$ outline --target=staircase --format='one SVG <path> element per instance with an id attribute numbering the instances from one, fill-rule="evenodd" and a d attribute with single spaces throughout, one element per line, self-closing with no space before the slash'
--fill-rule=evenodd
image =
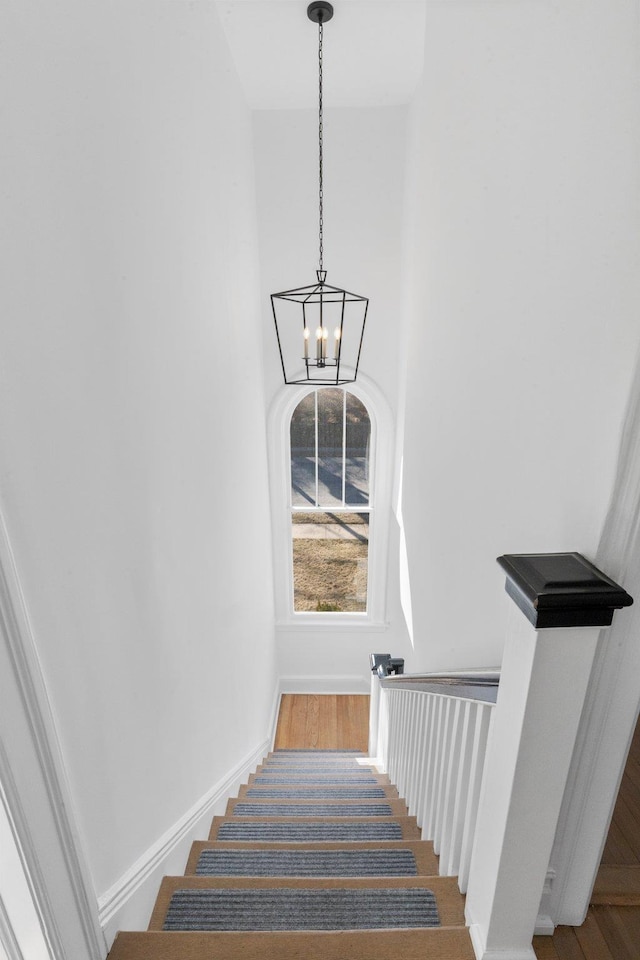
<path id="1" fill-rule="evenodd" d="M 107 960 L 296 960 L 473 960 L 474 953 L 464 921 L 464 902 L 454 877 L 438 877 L 438 861 L 429 842 L 420 840 L 420 830 L 394 786 L 362 754 L 340 751 L 277 751 L 270 754 L 228 806 L 224 817 L 214 817 L 208 841 L 194 843 L 184 877 L 164 877 L 147 932 L 119 932 Z"/>

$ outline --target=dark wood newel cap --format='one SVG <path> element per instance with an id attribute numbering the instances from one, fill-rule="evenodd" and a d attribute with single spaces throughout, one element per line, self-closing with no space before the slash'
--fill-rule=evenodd
<path id="1" fill-rule="evenodd" d="M 505 590 L 535 628 L 585 626 L 609 626 L 615 610 L 633 604 L 633 599 L 629 594 L 579 553 L 547 553 L 540 554 L 505 555 L 496 560 L 507 574 Z"/>

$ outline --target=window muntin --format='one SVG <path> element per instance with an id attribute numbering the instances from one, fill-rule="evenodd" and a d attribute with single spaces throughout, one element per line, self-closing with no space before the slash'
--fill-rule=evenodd
<path id="1" fill-rule="evenodd" d="M 370 489 L 369 474 L 369 458 L 371 435 L 371 421 L 365 405 L 354 395 L 342 388 L 319 388 L 303 398 L 293 412 L 290 423 L 291 541 L 293 572 L 293 612 L 337 613 L 342 612 L 367 613 Z"/>

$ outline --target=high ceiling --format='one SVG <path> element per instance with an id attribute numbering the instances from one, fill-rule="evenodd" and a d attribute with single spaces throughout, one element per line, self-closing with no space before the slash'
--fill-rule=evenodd
<path id="1" fill-rule="evenodd" d="M 324 27 L 324 90 L 327 105 L 349 107 L 383 106 L 404 103 L 410 100 L 422 73 L 425 20 L 425 0 L 334 0 L 334 18 Z M 317 55 L 318 27 L 307 18 L 307 0 L 217 0 L 217 6 L 235 64 L 249 104 L 254 109 L 311 108 L 317 101 Z"/>

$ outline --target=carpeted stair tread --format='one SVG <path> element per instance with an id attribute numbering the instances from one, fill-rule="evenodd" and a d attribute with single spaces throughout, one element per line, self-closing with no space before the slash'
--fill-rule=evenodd
<path id="1" fill-rule="evenodd" d="M 238 795 L 238 799 L 265 799 L 352 800 L 366 800 L 373 799 L 378 800 L 399 799 L 397 789 L 390 786 L 341 784 L 337 785 L 307 784 L 247 784 L 240 787 Z"/>
<path id="2" fill-rule="evenodd" d="M 377 771 L 372 763 L 358 763 L 345 761 L 329 762 L 302 761 L 291 759 L 289 760 L 267 760 L 262 762 L 261 769 L 274 772 L 294 769 L 301 772 L 318 773 L 335 773 L 348 775 L 371 774 Z"/>
<path id="3" fill-rule="evenodd" d="M 374 801 L 355 801 L 325 800 L 320 802 L 300 800 L 292 801 L 281 800 L 275 801 L 257 799 L 250 802 L 236 798 L 228 801 L 226 812 L 226 816 L 259 817 L 267 816 L 310 817 L 358 817 L 381 816 L 407 816 L 407 805 L 402 800 Z"/>
<path id="4" fill-rule="evenodd" d="M 421 832 L 414 817 L 352 818 L 324 818 L 302 817 L 293 819 L 286 817 L 266 817 L 259 818 L 213 817 L 209 840 L 249 840 L 284 842 L 288 839 L 295 842 L 384 840 L 421 839 Z"/>
<path id="5" fill-rule="evenodd" d="M 368 770 L 332 770 L 328 771 L 313 769 L 258 767 L 249 779 L 256 778 L 266 778 L 270 780 L 284 780 L 296 782 L 336 782 L 340 783 L 349 782 L 371 782 L 391 785 L 388 777 L 374 769 Z"/>
<path id="6" fill-rule="evenodd" d="M 344 850 L 340 851 L 296 850 L 238 850 L 210 849 L 203 851 L 197 864 L 195 874 L 209 876 L 222 876 L 325 877 L 388 876 L 416 876 L 418 872 L 415 856 L 411 850 L 372 850 L 362 851 Z"/>
<path id="7" fill-rule="evenodd" d="M 383 774 L 371 774 L 355 772 L 343 773 L 313 773 L 289 774 L 285 771 L 267 769 L 268 770 L 251 774 L 248 779 L 248 784 L 318 784 L 333 784 L 337 785 L 352 784 L 391 786 L 388 776 Z"/>
<path id="8" fill-rule="evenodd" d="M 209 839 L 193 843 L 185 876 L 163 878 L 148 932 L 119 933 L 107 960 L 474 960 L 474 953 L 464 921 L 464 903 L 455 878 L 437 876 L 438 862 L 431 844 L 421 840 L 421 831 L 386 775 L 360 751 L 272 751 L 228 805 L 226 815 L 213 818 Z M 171 903 L 170 926 L 203 925 L 211 929 L 162 930 Z M 305 929 L 269 929 L 287 924 Z M 411 926 L 437 922 L 440 926 Z M 386 926 L 407 923 L 393 930 Z"/>
<path id="9" fill-rule="evenodd" d="M 255 772 L 263 774 L 266 773 L 275 774 L 277 773 L 289 775 L 321 775 L 325 774 L 335 776 L 345 776 L 374 775 L 378 772 L 376 768 L 371 766 L 367 767 L 359 767 L 355 768 L 342 765 L 338 766 L 332 766 L 308 764 L 309 765 L 291 764 L 267 764 L 259 767 Z"/>
<path id="10" fill-rule="evenodd" d="M 438 928 L 364 931 L 282 932 L 239 933 L 233 932 L 119 932 L 107 960 L 216 960 L 474 960 L 474 953 L 468 931 L 463 927 L 442 927 Z"/>
<path id="11" fill-rule="evenodd" d="M 328 853 L 347 851 L 355 853 L 398 851 L 409 851 L 413 854 L 418 876 L 432 876 L 438 874 L 438 860 L 433 851 L 432 843 L 425 841 L 407 841 L 386 841 L 382 845 L 378 842 L 317 842 L 310 846 L 304 843 L 268 843 L 254 842 L 250 844 L 239 842 L 195 841 L 192 846 L 185 872 L 186 875 L 196 874 L 196 868 L 202 854 L 208 851 L 249 851 L 253 853 L 267 853 L 271 851 L 287 851 L 311 853 L 315 851 Z"/>
<path id="12" fill-rule="evenodd" d="M 323 890 L 267 888 L 255 889 L 176 890 L 172 897 L 163 926 L 167 930 L 297 930 L 407 928 L 436 927 L 440 925 L 435 898 L 429 889 L 398 890 L 391 888 L 352 890 L 343 889 Z"/>
<path id="13" fill-rule="evenodd" d="M 162 929 L 174 894 L 178 891 L 241 891 L 239 894 L 229 894 L 230 909 L 236 909 L 245 915 L 244 924 L 261 922 L 252 920 L 250 914 L 252 898 L 258 904 L 263 898 L 268 903 L 276 903 L 274 915 L 282 910 L 276 904 L 285 904 L 288 898 L 297 903 L 307 896 L 311 904 L 314 900 L 313 891 L 320 891 L 315 899 L 317 904 L 323 897 L 322 891 L 334 891 L 325 898 L 325 909 L 331 922 L 331 903 L 342 895 L 347 899 L 364 901 L 370 922 L 382 927 L 398 925 L 389 915 L 389 922 L 380 924 L 372 917 L 377 891 L 397 890 L 393 896 L 381 893 L 379 898 L 398 904 L 404 899 L 425 903 L 422 895 L 408 892 L 414 890 L 429 890 L 435 898 L 440 926 L 454 926 L 464 924 L 463 906 L 455 878 L 437 877 L 330 878 L 267 878 L 182 876 L 184 877 L 164 877 L 148 929 Z M 217 901 L 220 910 L 226 909 L 225 898 L 196 893 L 193 899 L 197 910 L 199 899 L 206 914 Z M 243 896 L 242 891 L 260 891 L 279 891 L 272 896 L 268 893 Z M 245 927 L 243 929 L 265 929 L 265 926 Z M 348 891 L 368 891 L 359 896 Z M 187 903 L 190 899 L 188 894 L 180 894 Z M 356 925 L 342 929 L 362 928 Z M 414 926 L 413 922 L 404 926 Z M 312 926 L 306 929 L 319 929 Z"/>

